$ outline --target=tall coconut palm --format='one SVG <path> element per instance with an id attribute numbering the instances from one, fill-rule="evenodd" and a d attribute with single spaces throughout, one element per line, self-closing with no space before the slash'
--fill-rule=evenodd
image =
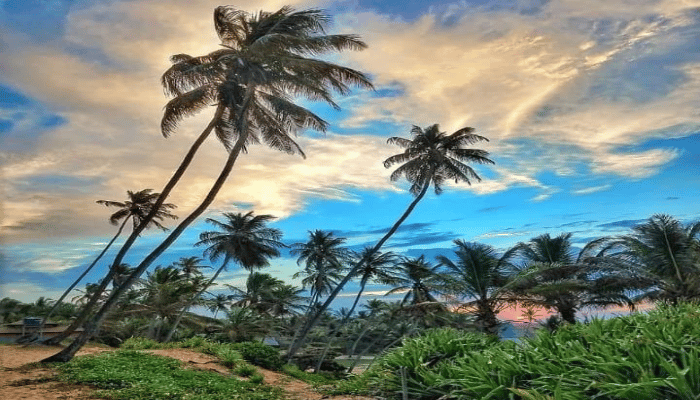
<path id="1" fill-rule="evenodd" d="M 499 322 L 496 315 L 507 305 L 506 300 L 498 290 L 506 284 L 506 277 L 504 269 L 505 264 L 496 254 L 492 247 L 484 244 L 466 242 L 458 239 L 453 242 L 458 248 L 454 251 L 456 258 L 456 262 L 445 256 L 438 256 L 439 265 L 445 269 L 441 277 L 444 282 L 446 292 L 458 297 L 461 301 L 470 300 L 460 305 L 468 309 L 472 309 L 476 317 L 477 324 L 483 332 L 493 335 L 498 333 Z"/>
<path id="2" fill-rule="evenodd" d="M 200 145 L 213 130 L 226 147 L 229 155 L 217 179 L 200 205 L 173 230 L 171 234 L 142 261 L 131 276 L 98 311 L 78 338 L 61 352 L 42 361 L 69 361 L 96 330 L 108 311 L 136 280 L 180 235 L 183 231 L 205 211 L 214 200 L 230 173 L 240 152 L 247 150 L 248 145 L 261 142 L 288 153 L 304 154 L 289 135 L 301 129 L 308 128 L 325 131 L 327 123 L 310 111 L 293 103 L 292 99 L 297 96 L 323 101 L 335 107 L 332 97 L 333 91 L 343 94 L 350 92 L 350 85 L 372 88 L 369 78 L 357 71 L 312 57 L 329 52 L 349 50 L 361 50 L 367 46 L 354 35 L 327 35 L 324 30 L 331 19 L 319 10 L 294 11 L 291 7 L 284 7 L 274 13 L 264 12 L 249 14 L 229 6 L 216 7 L 214 14 L 215 27 L 224 48 L 200 57 L 177 55 L 172 58 L 174 64 L 164 75 L 162 80 L 167 93 L 176 97 L 167 104 L 161 127 L 165 135 L 169 134 L 181 119 L 198 112 L 214 102 L 216 109 L 214 117 L 187 154 L 158 199 L 161 204 L 185 171 Z M 137 236 L 131 235 L 113 263 L 118 264 Z"/>
<path id="3" fill-rule="evenodd" d="M 635 300 L 660 300 L 675 304 L 679 301 L 693 301 L 700 298 L 700 221 L 684 225 L 674 217 L 664 214 L 656 214 L 643 223 L 632 228 L 632 233 L 615 237 L 608 237 L 589 243 L 584 250 L 590 253 L 597 251 L 590 260 L 607 265 L 621 265 L 636 274 L 634 282 L 638 285 L 639 294 Z"/>
<path id="4" fill-rule="evenodd" d="M 97 203 L 110 207 L 118 207 L 117 211 L 110 216 L 109 220 L 112 225 L 119 225 L 117 232 L 101 252 L 84 271 L 66 290 L 56 302 L 46 318 L 48 320 L 65 298 L 92 269 L 121 234 L 126 224 L 131 220 L 133 233 L 143 224 L 143 229 L 153 226 L 165 231 L 168 229 L 160 223 L 165 219 L 178 219 L 170 211 L 177 207 L 173 204 L 164 203 L 154 208 L 160 193 L 152 193 L 152 189 L 145 189 L 137 192 L 127 191 L 128 199 L 123 202 L 103 200 L 96 201 Z M 80 326 L 86 317 L 76 319 L 73 323 L 74 327 L 69 327 L 64 334 L 60 335 L 46 344 L 58 343 Z M 110 280 L 104 280 L 97 291 L 96 301 L 107 286 Z M 149 219 L 145 218 L 153 211 L 153 216 Z M 91 308 L 92 304 L 87 306 Z"/>
<path id="5" fill-rule="evenodd" d="M 395 181 L 403 177 L 411 184 L 410 193 L 416 197 L 397 221 L 366 255 L 368 256 L 379 250 L 407 218 L 432 185 L 436 194 L 441 194 L 445 181 L 464 182 L 470 185 L 472 179 L 480 181 L 480 177 L 467 163 L 490 164 L 494 163 L 488 156 L 489 152 L 479 149 L 466 148 L 465 146 L 484 141 L 489 141 L 485 137 L 474 134 L 474 129 L 470 127 L 462 128 L 451 134 L 439 131 L 438 123 L 424 128 L 413 126 L 411 130 L 412 138 L 390 137 L 388 143 L 397 145 L 405 149 L 402 153 L 390 157 L 384 161 L 384 166 L 388 168 L 397 164 L 401 164 L 391 175 L 391 180 Z M 355 276 L 367 259 L 363 258 L 356 264 L 328 297 L 317 313 L 306 324 L 300 335 L 300 339 L 293 343 L 288 352 L 288 358 L 291 358 L 298 349 L 309 331 L 351 278 Z"/>
<path id="6" fill-rule="evenodd" d="M 200 234 L 200 241 L 194 245 L 201 246 L 208 246 L 203 255 L 208 256 L 210 260 L 215 261 L 223 257 L 223 263 L 207 283 L 192 297 L 188 306 L 183 309 L 165 339 L 167 343 L 172 337 L 181 318 L 193 303 L 211 286 L 218 276 L 232 260 L 243 268 L 250 271 L 269 266 L 269 258 L 280 256 L 279 248 L 286 247 L 281 241 L 282 233 L 279 229 L 267 227 L 267 222 L 275 218 L 270 215 L 254 215 L 251 211 L 245 214 L 239 213 L 223 213 L 226 220 L 222 222 L 209 218 L 206 221 L 220 229 L 216 231 L 205 231 Z"/>

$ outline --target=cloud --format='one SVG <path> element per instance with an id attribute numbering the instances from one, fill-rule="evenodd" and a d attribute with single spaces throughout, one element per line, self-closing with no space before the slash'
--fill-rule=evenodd
<path id="1" fill-rule="evenodd" d="M 159 76 L 168 66 L 167 56 L 184 52 L 199 54 L 216 49 L 218 42 L 211 23 L 211 12 L 218 3 L 181 1 L 164 4 L 142 1 L 101 3 L 71 11 L 65 22 L 65 36 L 54 41 L 33 43 L 15 31 L 2 38 L 8 51 L 0 61 L 3 79 L 46 106 L 48 113 L 59 113 L 66 122 L 34 140 L 30 148 L 12 152 L 0 150 L 1 173 L 6 182 L 4 210 L 8 217 L 3 219 L 0 233 L 9 240 L 24 240 L 55 236 L 80 235 L 107 231 L 105 209 L 93 203 L 98 199 L 121 200 L 127 191 L 151 188 L 158 192 L 178 164 L 193 138 L 206 126 L 211 110 L 184 122 L 177 133 L 167 140 L 160 135 L 158 126 L 165 99 L 159 86 Z M 383 157 L 394 152 L 379 136 L 344 136 L 330 133 L 324 137 L 300 138 L 299 142 L 309 157 L 306 161 L 257 146 L 238 160 L 236 167 L 212 208 L 212 213 L 240 203 L 252 204 L 258 212 L 284 217 L 303 208 L 310 197 L 353 201 L 352 189 L 394 190 L 388 182 L 388 173 L 382 166 Z M 218 142 L 205 145 L 169 201 L 178 205 L 177 213 L 183 215 L 199 203 L 212 184 L 226 155 Z M 243 9 L 273 9 L 289 2 L 268 1 L 264 4 L 250 2 L 238 4 Z M 31 184 L 38 176 L 62 177 L 39 186 Z M 70 177 L 84 182 L 80 187 L 66 184 Z M 302 7 L 311 3 L 297 2 Z"/>
<path id="2" fill-rule="evenodd" d="M 9 297 L 13 299 L 18 300 L 24 303 L 32 303 L 40 296 L 51 299 L 58 299 L 64 290 L 53 290 L 41 285 L 29 282 L 14 282 L 8 283 L 4 282 L 0 284 L 0 293 L 2 293 L 2 297 Z"/>
<path id="3" fill-rule="evenodd" d="M 361 68 L 372 72 L 379 87 L 402 87 L 400 94 L 387 98 L 366 97 L 345 122 L 351 126 L 366 126 L 378 121 L 402 125 L 439 123 L 448 130 L 468 125 L 492 140 L 491 151 L 501 169 L 499 176 L 472 188 L 477 193 L 482 194 L 505 190 L 516 184 L 540 187 L 535 177 L 544 170 L 569 175 L 582 165 L 597 175 L 612 174 L 637 179 L 653 175 L 679 155 L 677 149 L 656 149 L 632 153 L 624 146 L 641 144 L 653 139 L 687 136 L 700 126 L 696 105 L 699 99 L 698 74 L 700 55 L 696 50 L 698 18 L 690 3 L 684 1 L 642 2 L 633 6 L 621 3 L 613 5 L 600 1 L 559 1 L 545 3 L 525 14 L 520 6 L 502 8 L 467 4 L 452 6 L 449 18 L 437 11 L 408 22 L 373 12 L 346 14 L 341 20 L 350 30 L 363 31 L 370 47 L 367 51 L 348 56 Z M 527 137 L 547 152 L 531 159 L 524 155 L 530 150 L 517 143 Z M 543 201 L 557 191 L 544 189 L 533 201 Z"/>
<path id="4" fill-rule="evenodd" d="M 597 227 L 602 228 L 631 228 L 636 226 L 647 221 L 646 219 L 640 219 L 636 220 L 621 220 L 603 224 L 597 225 Z"/>
<path id="5" fill-rule="evenodd" d="M 698 20 L 687 1 L 640 2 L 636 7 L 589 0 L 545 2 L 533 8 L 524 3 L 511 7 L 474 6 L 458 3 L 410 21 L 370 12 L 351 12 L 338 17 L 336 27 L 341 32 L 358 32 L 369 45 L 367 51 L 344 54 L 336 58 L 373 76 L 380 93 L 358 93 L 341 101 L 351 106 L 341 128 L 354 127 L 355 135 L 329 134 L 298 139 L 309 157 L 303 160 L 257 146 L 240 158 L 211 212 L 250 205 L 258 212 L 284 217 L 303 209 L 310 197 L 354 201 L 353 190 L 400 190 L 389 183 L 381 161 L 397 150 L 385 143 L 385 136 L 404 133 L 410 124 L 426 125 L 438 122 L 447 132 L 469 124 L 492 141 L 483 145 L 498 163 L 491 177 L 471 186 L 454 186 L 483 196 L 519 187 L 537 189 L 530 201 L 544 201 L 561 190 L 537 178 L 542 172 L 553 171 L 558 175 L 575 175 L 581 169 L 598 174 L 615 174 L 637 180 L 654 174 L 679 156 L 679 150 L 670 148 L 637 149 L 649 140 L 684 136 L 700 125 L 696 109 L 700 95 L 700 58 L 695 49 Z M 219 47 L 210 16 L 218 3 L 210 0 L 157 2 L 137 0 L 126 2 L 97 2 L 59 11 L 60 23 L 52 40 L 37 40 L 20 29 L 1 27 L 1 81 L 42 106 L 23 104 L 24 117 L 12 119 L 4 108 L 0 119 L 13 121 L 9 132 L 14 138 L 37 130 L 43 117 L 59 116 L 62 120 L 11 151 L 3 146 L 0 151 L 4 203 L 0 235 L 12 241 L 101 234 L 107 236 L 114 228 L 105 222 L 108 212 L 95 199 L 123 200 L 126 190 L 161 189 L 194 138 L 211 118 L 211 110 L 185 121 L 173 136 L 164 140 L 158 128 L 165 99 L 159 84 L 160 75 L 169 65 L 168 56 L 178 53 L 203 54 Z M 178 205 L 177 214 L 182 216 L 198 204 L 215 179 L 226 154 L 217 142 L 206 143 L 169 201 Z M 250 1 L 237 3 L 242 10 L 274 9 L 290 1 Z M 376 121 L 387 123 L 391 130 L 376 136 Z M 317 2 L 295 1 L 290 3 L 302 9 Z M 627 70 L 647 71 L 636 76 Z"/>
<path id="6" fill-rule="evenodd" d="M 585 195 L 607 190 L 613 187 L 612 186 L 611 184 L 605 184 L 607 185 L 602 185 L 598 186 L 590 187 L 574 190 L 572 192 L 573 194 L 578 195 Z"/>

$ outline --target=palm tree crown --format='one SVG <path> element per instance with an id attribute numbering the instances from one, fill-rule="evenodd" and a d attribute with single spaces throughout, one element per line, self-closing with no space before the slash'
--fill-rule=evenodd
<path id="1" fill-rule="evenodd" d="M 444 132 L 440 132 L 438 123 L 424 129 L 414 125 L 411 130 L 413 138 L 409 139 L 398 137 L 392 137 L 388 139 L 389 143 L 405 148 L 404 152 L 393 156 L 384 161 L 384 166 L 388 168 L 395 164 L 403 164 L 391 174 L 391 180 L 396 181 L 403 175 L 412 185 L 410 189 L 411 193 L 417 196 L 432 183 L 437 194 L 441 193 L 444 182 L 448 180 L 453 180 L 457 183 L 463 181 L 470 184 L 472 179 L 481 180 L 475 171 L 465 163 L 494 164 L 488 157 L 489 152 L 479 149 L 464 148 L 464 146 L 481 141 L 489 141 L 485 137 L 474 134 L 474 129 L 470 127 L 462 128 L 449 135 Z"/>
<path id="2" fill-rule="evenodd" d="M 675 218 L 664 214 L 657 214 L 649 218 L 645 223 L 635 226 L 631 234 L 614 237 L 602 238 L 589 244 L 584 250 L 589 253 L 593 250 L 599 250 L 590 260 L 605 265 L 622 266 L 635 275 L 635 282 L 640 290 L 637 300 L 658 299 L 675 303 L 681 300 L 695 300 L 700 298 L 700 221 L 685 226 Z"/>
<path id="3" fill-rule="evenodd" d="M 431 292 L 436 291 L 440 285 L 437 282 L 439 266 L 434 266 L 425 260 L 424 255 L 417 258 L 405 258 L 398 264 L 399 268 L 397 272 L 396 287 L 389 291 L 387 295 L 399 292 L 407 292 L 401 302 L 402 305 L 417 305 L 428 302 L 433 303 L 438 303 L 438 301 Z"/>
<path id="4" fill-rule="evenodd" d="M 245 214 L 237 213 L 223 213 L 226 220 L 222 222 L 209 218 L 205 220 L 216 226 L 219 231 L 206 231 L 200 234 L 200 241 L 194 245 L 208 246 L 204 253 L 214 262 L 222 256 L 227 260 L 233 260 L 246 269 L 251 270 L 262 268 L 269 265 L 268 259 L 272 257 L 278 257 L 280 254 L 278 249 L 285 246 L 281 241 L 282 233 L 279 229 L 266 227 L 266 223 L 275 218 L 270 215 L 253 215 L 252 211 Z"/>
<path id="5" fill-rule="evenodd" d="M 498 325 L 497 314 L 506 304 L 505 300 L 497 291 L 507 282 L 504 270 L 504 264 L 500 258 L 496 256 L 495 251 L 491 246 L 477 243 L 469 243 L 462 240 L 455 240 L 454 243 L 457 247 L 455 255 L 458 261 L 454 262 L 445 256 L 438 256 L 439 265 L 445 268 L 445 273 L 441 276 L 445 283 L 446 291 L 461 298 L 461 300 L 469 299 L 468 303 L 463 303 L 462 306 L 475 309 L 476 320 L 484 332 L 496 334 Z"/>
<path id="6" fill-rule="evenodd" d="M 129 199 L 123 202 L 103 200 L 95 201 L 100 204 L 110 207 L 117 207 L 121 208 L 110 216 L 109 221 L 114 225 L 118 225 L 119 221 L 125 219 L 132 218 L 133 229 L 136 230 L 142 222 L 146 220 L 146 216 L 152 211 L 160 193 L 152 193 L 152 189 L 145 189 L 137 192 L 127 191 Z M 162 203 L 158 209 L 152 219 L 147 222 L 146 229 L 152 225 L 164 230 L 168 230 L 159 222 L 166 218 L 173 219 L 178 218 L 169 211 L 177 207 L 173 204 L 167 203 Z"/>
<path id="7" fill-rule="evenodd" d="M 309 239 L 306 243 L 295 243 L 290 254 L 298 255 L 297 264 L 304 264 L 304 269 L 294 275 L 295 278 L 304 275 L 302 283 L 305 287 L 310 287 L 313 300 L 331 291 L 341 276 L 345 264 L 351 257 L 350 251 L 342 246 L 345 242 L 346 238 L 335 237 L 333 233 L 320 230 L 309 231 Z"/>
<path id="8" fill-rule="evenodd" d="M 358 71 L 313 58 L 309 56 L 335 51 L 363 49 L 367 46 L 354 35 L 327 35 L 324 31 L 330 20 L 321 10 L 294 11 L 291 7 L 284 7 L 275 12 L 246 13 L 231 6 L 216 7 L 214 15 L 215 28 L 224 48 L 202 56 L 194 57 L 184 54 L 175 55 L 171 59 L 174 65 L 161 77 L 165 92 L 175 97 L 166 106 L 161 126 L 164 136 L 172 133 L 180 120 L 216 103 L 218 116 L 214 128 L 217 136 L 228 149 L 241 134 L 241 117 L 246 113 L 247 133 L 246 144 L 262 142 L 274 148 L 291 154 L 303 152 L 287 133 L 301 127 L 325 130 L 327 123 L 308 110 L 292 103 L 293 96 L 302 96 L 314 100 L 321 100 L 338 109 L 330 94 L 332 90 L 346 95 L 350 89 L 348 84 L 371 88 L 368 78 Z"/>

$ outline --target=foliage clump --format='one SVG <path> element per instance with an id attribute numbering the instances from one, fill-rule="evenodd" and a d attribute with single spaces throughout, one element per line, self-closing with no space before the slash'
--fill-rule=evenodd
<path id="1" fill-rule="evenodd" d="M 240 352 L 244 360 L 256 366 L 271 370 L 280 371 L 284 363 L 281 357 L 279 351 L 273 347 L 259 342 L 244 342 L 230 345 L 235 349 Z"/>
<path id="2" fill-rule="evenodd" d="M 99 389 L 98 396 L 110 399 L 186 399 L 219 400 L 230 399 L 267 400 L 282 399 L 281 393 L 279 389 L 224 376 L 213 372 L 182 369 L 179 361 L 165 357 L 157 356 L 130 350 L 122 350 L 115 352 L 108 352 L 93 356 L 76 357 L 70 362 L 59 367 L 61 379 L 69 382 L 89 385 Z"/>
<path id="3" fill-rule="evenodd" d="M 553 334 L 541 329 L 535 337 L 518 344 L 510 341 L 499 342 L 487 337 L 450 329 L 431 330 L 420 336 L 409 340 L 383 357 L 363 375 L 337 386 L 334 392 L 374 394 L 389 398 L 399 398 L 405 391 L 410 399 L 591 399 L 688 399 L 700 397 L 700 306 L 683 304 L 677 307 L 661 306 L 652 312 L 605 320 L 593 319 L 589 324 L 565 324 Z"/>

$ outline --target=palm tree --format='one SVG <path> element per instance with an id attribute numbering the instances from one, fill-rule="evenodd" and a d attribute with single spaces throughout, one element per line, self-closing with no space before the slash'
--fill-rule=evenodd
<path id="1" fill-rule="evenodd" d="M 391 284 L 396 281 L 396 277 L 393 272 L 393 267 L 397 259 L 397 255 L 392 252 L 388 252 L 384 253 L 379 251 L 373 253 L 371 247 L 365 247 L 355 258 L 360 259 L 367 258 L 367 260 L 357 274 L 360 278 L 360 288 L 351 307 L 348 311 L 345 317 L 341 320 L 340 324 L 330 335 L 325 348 L 315 368 L 315 372 L 319 371 L 329 351 L 333 341 L 332 339 L 335 334 L 342 329 L 354 312 L 368 282 L 373 280 L 383 284 Z"/>
<path id="2" fill-rule="evenodd" d="M 182 273 L 187 280 L 194 276 L 202 276 L 200 269 L 205 268 L 212 268 L 208 266 L 201 265 L 202 260 L 200 257 L 193 256 L 189 257 L 182 257 L 172 265 L 181 270 Z"/>
<path id="3" fill-rule="evenodd" d="M 245 291 L 227 284 L 227 286 L 235 293 L 230 298 L 234 300 L 233 306 L 245 308 L 250 308 L 260 313 L 265 313 L 275 317 L 294 313 L 298 310 L 304 308 L 301 302 L 305 299 L 301 294 L 304 290 L 292 285 L 286 285 L 283 281 L 273 277 L 269 274 L 257 272 L 252 272 L 247 278 Z"/>
<path id="4" fill-rule="evenodd" d="M 462 299 L 472 299 L 466 303 L 462 303 L 462 307 L 473 309 L 476 316 L 476 322 L 482 331 L 492 335 L 497 335 L 499 323 L 497 315 L 507 303 L 505 298 L 501 296 L 499 289 L 505 285 L 506 279 L 504 268 L 504 262 L 496 256 L 495 251 L 491 246 L 475 243 L 469 243 L 458 239 L 453 242 L 457 247 L 455 255 L 458 261 L 454 262 L 445 256 L 438 256 L 439 266 L 445 267 L 445 273 L 441 275 L 447 292 Z"/>
<path id="5" fill-rule="evenodd" d="M 216 261 L 223 256 L 224 260 L 221 266 L 212 277 L 192 298 L 189 305 L 182 310 L 165 340 L 167 342 L 171 339 L 178 325 L 179 320 L 199 296 L 211 286 L 218 276 L 227 266 L 230 261 L 234 261 L 244 268 L 250 271 L 268 266 L 270 257 L 278 257 L 280 254 L 278 249 L 285 246 L 281 241 L 282 233 L 279 229 L 266 227 L 266 223 L 275 218 L 270 215 L 260 215 L 254 216 L 252 211 L 245 214 L 239 213 L 223 213 L 226 220 L 222 222 L 209 218 L 206 221 L 218 227 L 219 231 L 205 231 L 200 234 L 200 241 L 194 244 L 198 246 L 204 245 L 209 246 L 204 250 L 204 255 L 209 257 L 211 261 Z"/>
<path id="6" fill-rule="evenodd" d="M 606 237 L 590 243 L 583 250 L 589 253 L 597 251 L 589 260 L 609 266 L 613 265 L 622 266 L 635 275 L 634 283 L 640 292 L 635 301 L 660 300 L 675 304 L 680 301 L 692 301 L 700 298 L 700 221 L 683 226 L 681 222 L 669 215 L 655 214 L 644 223 L 632 228 L 633 233 L 616 237 Z"/>
<path id="7" fill-rule="evenodd" d="M 357 294 L 354 302 L 348 314 L 352 315 L 367 284 L 370 280 L 375 281 L 381 284 L 393 284 L 398 280 L 393 268 L 397 261 L 398 257 L 394 252 L 385 252 L 377 251 L 373 252 L 371 247 L 366 247 L 357 255 L 357 259 L 366 259 L 357 273 L 360 278 L 360 289 Z"/>
<path id="8" fill-rule="evenodd" d="M 403 258 L 398 265 L 397 275 L 395 287 L 389 291 L 386 295 L 402 292 L 406 293 L 400 303 L 401 306 L 409 306 L 416 307 L 417 311 L 425 305 L 437 306 L 437 308 L 444 308 L 437 298 L 433 296 L 432 292 L 440 291 L 441 287 L 439 280 L 439 272 L 440 265 L 434 266 L 425 260 L 424 255 L 416 258 Z"/>
<path id="9" fill-rule="evenodd" d="M 589 251 L 583 250 L 576 258 L 571 251 L 571 233 L 564 233 L 554 238 L 547 234 L 536 237 L 525 243 L 520 243 L 508 251 L 503 258 L 508 259 L 520 256 L 525 262 L 506 286 L 506 290 L 510 293 L 511 301 L 519 302 L 526 306 L 533 306 L 556 310 L 565 322 L 576 323 L 576 312 L 584 306 L 605 307 L 611 305 L 625 305 L 633 308 L 633 303 L 625 293 L 629 289 L 634 289 L 636 279 L 625 269 L 603 264 L 589 257 Z"/>
<path id="10" fill-rule="evenodd" d="M 302 282 L 303 288 L 310 287 L 310 296 L 309 310 L 311 310 L 318 301 L 320 297 L 332 291 L 338 281 L 342 276 L 344 265 L 351 257 L 350 251 L 342 246 L 345 242 L 346 238 L 335 237 L 333 233 L 320 230 L 309 231 L 309 239 L 306 243 L 295 243 L 291 251 L 291 255 L 298 255 L 297 264 L 304 264 L 304 269 L 294 274 L 294 279 L 304 275 Z"/>
<path id="11" fill-rule="evenodd" d="M 403 164 L 390 175 L 393 182 L 404 176 L 411 185 L 410 192 L 416 197 L 397 221 L 366 256 L 379 250 L 407 218 L 432 185 L 436 194 L 441 194 L 443 183 L 453 179 L 455 183 L 464 182 L 471 185 L 471 179 L 481 180 L 475 171 L 465 163 L 494 164 L 488 157 L 489 153 L 483 150 L 464 147 L 482 141 L 489 141 L 485 137 L 474 134 L 474 129 L 470 127 L 462 128 L 449 135 L 439 131 L 439 125 L 435 124 L 423 129 L 414 125 L 411 130 L 413 139 L 394 137 L 388 138 L 388 143 L 395 144 L 405 149 L 402 153 L 390 157 L 384 161 L 384 166 L 388 168 L 396 164 Z M 337 286 L 314 316 L 307 322 L 298 339 L 290 348 L 287 356 L 290 360 L 301 345 L 309 331 L 351 278 L 356 276 L 357 272 L 366 261 L 367 256 L 357 263 Z"/>
<path id="12" fill-rule="evenodd" d="M 231 305 L 232 297 L 231 295 L 217 294 L 205 302 L 209 310 L 214 313 L 212 317 L 216 319 L 219 311 L 224 310 Z"/>
<path id="13" fill-rule="evenodd" d="M 258 337 L 266 335 L 272 328 L 272 323 L 270 317 L 248 308 L 243 308 L 233 306 L 226 314 L 226 318 L 223 323 L 222 328 L 223 333 L 233 342 L 247 341 L 251 341 Z"/>
<path id="14" fill-rule="evenodd" d="M 42 362 L 69 361 L 96 330 L 108 311 L 139 277 L 180 235 L 184 230 L 205 211 L 214 200 L 229 175 L 238 156 L 249 144 L 262 142 L 274 148 L 290 153 L 304 154 L 289 134 L 305 128 L 325 131 L 327 124 L 318 116 L 290 101 L 295 95 L 314 100 L 321 100 L 337 108 L 331 97 L 333 91 L 345 94 L 349 92 L 349 85 L 371 88 L 370 80 L 359 71 L 310 57 L 320 54 L 336 51 L 363 49 L 367 46 L 354 35 L 326 35 L 324 29 L 330 20 L 324 13 L 318 10 L 295 11 L 286 6 L 274 13 L 264 12 L 249 14 L 229 6 L 216 7 L 214 14 L 215 27 L 224 48 L 200 57 L 177 55 L 171 58 L 174 64 L 164 75 L 162 80 L 167 93 L 176 96 L 167 105 L 161 126 L 164 134 L 169 134 L 183 117 L 196 113 L 212 103 L 216 104 L 215 115 L 203 133 L 199 136 L 162 192 L 156 206 L 162 203 L 179 180 L 202 143 L 213 129 L 230 154 L 217 179 L 200 205 L 157 247 L 139 264 L 130 278 L 120 286 L 86 326 L 83 332 L 69 347 Z M 127 240 L 113 263 L 118 265 L 138 234 L 134 232 Z"/>
<path id="15" fill-rule="evenodd" d="M 271 306 L 268 302 L 271 300 L 273 291 L 279 286 L 284 284 L 284 282 L 266 273 L 262 273 L 255 271 L 248 276 L 246 283 L 245 291 L 231 286 L 227 286 L 235 292 L 231 296 L 235 301 L 233 305 L 239 307 L 250 308 L 262 313 L 268 311 Z"/>
<path id="16" fill-rule="evenodd" d="M 169 203 L 161 204 L 158 209 L 154 209 L 155 203 L 160 194 L 158 193 L 152 193 L 152 189 L 145 189 L 137 192 L 127 191 L 128 199 L 123 202 L 101 200 L 95 201 L 99 204 L 102 204 L 108 207 L 118 207 L 118 210 L 111 215 L 109 220 L 112 225 L 119 225 L 117 232 L 102 251 L 76 280 L 72 283 L 55 303 L 45 320 L 50 318 L 65 298 L 92 269 L 121 234 L 124 227 L 131 219 L 132 223 L 132 231 L 134 231 L 144 222 L 144 229 L 151 226 L 155 226 L 163 230 L 168 230 L 160 222 L 166 218 L 173 219 L 177 219 L 177 217 L 169 212 L 177 206 Z M 60 338 L 58 342 L 53 341 L 51 342 L 58 343 L 66 337 L 85 320 L 78 319 L 79 322 L 71 325 L 76 325 L 73 329 L 68 328 L 64 337 Z M 110 281 L 105 279 L 104 287 L 97 291 L 100 295 Z M 146 217 L 151 211 L 155 211 L 153 217 L 146 222 Z M 47 340 L 46 344 L 51 344 Z"/>
<path id="17" fill-rule="evenodd" d="M 149 335 L 156 340 L 161 340 L 161 330 L 171 323 L 181 312 L 188 303 L 193 291 L 197 291 L 200 287 L 193 287 L 177 268 L 172 266 L 164 267 L 158 266 L 153 272 L 149 273 L 143 283 L 143 287 L 139 290 L 139 301 L 135 304 L 130 305 L 128 313 L 144 317 L 149 321 Z"/>

